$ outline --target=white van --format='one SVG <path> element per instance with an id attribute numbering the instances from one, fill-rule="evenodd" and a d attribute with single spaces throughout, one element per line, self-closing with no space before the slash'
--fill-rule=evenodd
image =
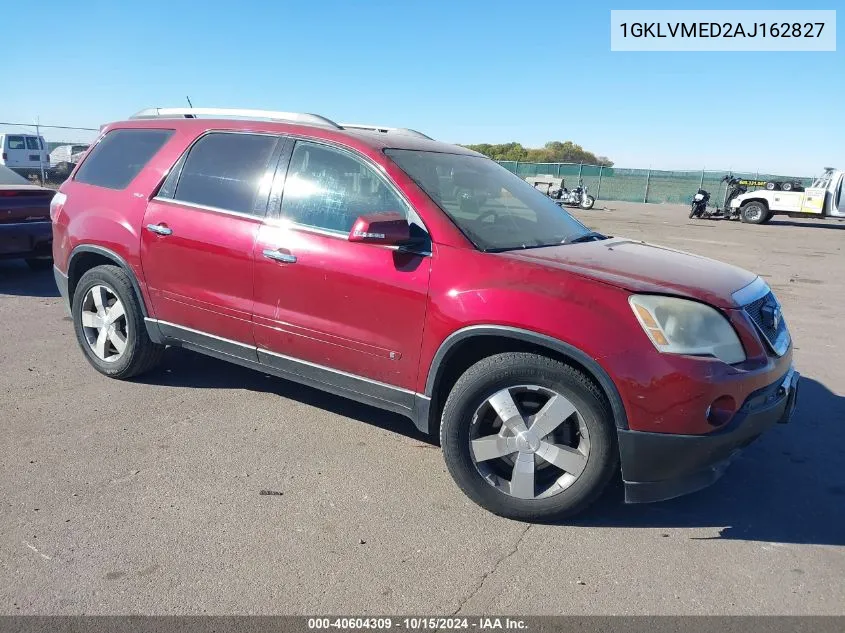
<path id="1" fill-rule="evenodd" d="M 29 134 L 5 133 L 0 133 L 0 164 L 17 171 L 38 171 L 43 166 L 48 169 L 50 163 L 47 145 L 43 137 Z"/>

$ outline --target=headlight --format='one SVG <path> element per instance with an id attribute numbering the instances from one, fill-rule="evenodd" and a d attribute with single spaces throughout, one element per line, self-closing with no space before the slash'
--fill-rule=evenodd
<path id="1" fill-rule="evenodd" d="M 713 356 L 729 364 L 737 363 L 747 359 L 744 350 L 735 331 L 727 319 L 712 307 L 696 302 L 673 297 L 654 295 L 634 295 L 629 298 L 629 302 L 636 317 L 659 352 L 689 355 Z"/>

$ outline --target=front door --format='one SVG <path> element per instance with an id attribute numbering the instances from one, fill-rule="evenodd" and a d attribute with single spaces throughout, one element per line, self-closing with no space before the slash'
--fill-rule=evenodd
<path id="1" fill-rule="evenodd" d="M 236 352 L 241 349 L 226 342 L 233 341 L 245 346 L 254 346 L 252 335 L 253 250 L 260 226 L 265 216 L 269 190 L 268 186 L 281 138 L 269 135 L 214 132 L 201 137 L 174 168 L 157 197 L 151 200 L 146 210 L 141 239 L 142 266 L 155 312 L 165 334 Z"/>
<path id="2" fill-rule="evenodd" d="M 353 391 L 375 394 L 375 398 L 393 399 L 397 394 L 410 395 L 415 383 L 428 294 L 430 259 L 427 253 L 407 253 L 379 245 L 350 242 L 346 238 L 358 215 L 391 211 L 403 213 L 422 232 L 422 223 L 393 186 L 362 157 L 328 145 L 296 141 L 283 189 L 279 218 L 261 227 L 255 249 L 255 338 L 261 360 L 278 368 L 310 377 L 315 382 L 340 384 Z"/>

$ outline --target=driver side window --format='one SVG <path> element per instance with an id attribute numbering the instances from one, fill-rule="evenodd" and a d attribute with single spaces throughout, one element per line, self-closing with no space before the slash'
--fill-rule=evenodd
<path id="1" fill-rule="evenodd" d="M 302 225 L 347 234 L 359 216 L 374 213 L 397 212 L 408 218 L 408 207 L 396 194 L 370 167 L 350 154 L 320 144 L 298 141 L 294 149 L 284 187 L 281 209 L 282 216 Z"/>

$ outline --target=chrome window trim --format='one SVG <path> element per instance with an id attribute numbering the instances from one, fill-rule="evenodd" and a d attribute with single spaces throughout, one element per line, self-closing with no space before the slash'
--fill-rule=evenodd
<path id="1" fill-rule="evenodd" d="M 45 225 L 50 225 L 53 223 L 49 220 L 38 220 L 36 221 L 23 222 L 11 223 L 0 223 L 0 230 L 7 227 L 33 226 Z"/>
<path id="2" fill-rule="evenodd" d="M 771 290 L 769 286 L 762 277 L 758 276 L 754 281 L 737 291 L 731 295 L 733 301 L 738 307 L 742 307 L 767 295 Z"/>
<path id="3" fill-rule="evenodd" d="M 169 198 L 163 198 L 156 195 L 152 200 L 158 202 L 177 205 L 192 208 L 197 210 L 226 215 L 252 220 L 260 224 L 265 218 L 262 216 L 205 205 Z"/>
<path id="4" fill-rule="evenodd" d="M 288 229 L 300 232 L 311 233 L 323 236 L 337 239 L 349 242 L 349 234 L 344 232 L 325 229 L 297 223 L 285 218 L 269 218 L 264 221 L 264 225 Z M 401 251 L 406 247 L 394 245 L 388 245 L 369 243 L 365 245 L 397 251 Z M 408 252 L 412 252 L 418 255 L 427 257 L 432 255 L 432 250 L 419 250 L 409 249 Z"/>

